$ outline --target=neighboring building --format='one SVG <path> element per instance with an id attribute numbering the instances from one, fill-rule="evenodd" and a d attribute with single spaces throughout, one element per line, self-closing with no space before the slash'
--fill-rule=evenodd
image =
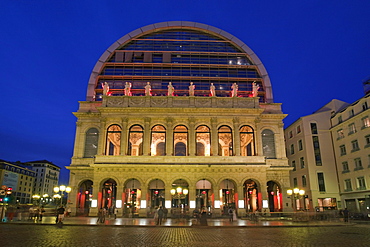
<path id="1" fill-rule="evenodd" d="M 36 177 L 36 173 L 30 169 L 22 163 L 18 162 L 11 162 L 3 160 L 0 160 L 0 186 L 4 185 L 12 189 L 11 197 L 15 200 L 11 203 L 16 203 L 25 204 L 32 203 L 33 187 L 33 183 Z"/>
<path id="2" fill-rule="evenodd" d="M 35 171 L 37 176 L 34 181 L 33 194 L 36 194 L 42 196 L 47 194 L 51 197 L 54 193 L 53 188 L 58 185 L 60 171 L 60 167 L 46 160 L 40 160 L 38 161 L 25 162 L 25 165 L 28 165 L 34 171 Z"/>
<path id="3" fill-rule="evenodd" d="M 286 151 L 290 166 L 294 167 L 290 174 L 291 184 L 293 188 L 298 188 L 305 191 L 305 195 L 296 197 L 297 202 L 295 203 L 297 210 L 302 209 L 310 211 L 322 211 L 326 210 L 337 209 L 340 200 L 336 167 L 335 157 L 332 145 L 332 140 L 330 132 L 331 125 L 330 118 L 332 114 L 348 105 L 349 104 L 335 99 L 330 102 L 312 114 L 300 118 L 285 129 L 285 133 Z"/>
<path id="4" fill-rule="evenodd" d="M 335 153 L 337 160 L 339 184 L 343 207 L 347 207 L 350 212 L 360 212 L 366 214 L 370 213 L 370 127 L 370 93 L 332 116 L 331 121 L 332 127 L 331 131 Z"/>
<path id="5" fill-rule="evenodd" d="M 217 216 L 227 212 L 227 207 L 235 207 L 239 215 L 258 210 L 277 212 L 292 210 L 286 191 L 289 186 L 289 167 L 284 148 L 283 115 L 280 103 L 274 103 L 270 80 L 265 68 L 254 52 L 239 39 L 220 29 L 203 24 L 191 22 L 164 22 L 142 27 L 122 37 L 106 50 L 95 65 L 88 84 L 86 101 L 81 101 L 78 111 L 73 114 L 77 117 L 76 137 L 72 162 L 69 167 L 71 192 L 69 196 L 74 213 L 96 215 L 99 208 L 119 207 L 119 214 L 125 216 L 134 215 L 147 216 L 158 206 L 170 208 L 173 214 L 187 213 L 195 208 L 206 208 Z"/>

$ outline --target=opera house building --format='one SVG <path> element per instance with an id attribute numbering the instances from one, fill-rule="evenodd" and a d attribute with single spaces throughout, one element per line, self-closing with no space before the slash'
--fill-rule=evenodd
<path id="1" fill-rule="evenodd" d="M 292 210 L 291 199 L 286 192 L 289 187 L 289 167 L 285 152 L 283 122 L 285 116 L 282 112 L 280 103 L 274 103 L 271 83 L 266 69 L 255 53 L 242 41 L 225 31 L 202 23 L 174 21 L 152 24 L 132 31 L 113 43 L 101 56 L 93 69 L 88 82 L 86 101 L 79 102 L 79 108 L 74 114 L 77 120 L 74 150 L 71 165 L 67 167 L 70 171 L 70 185 L 72 189 L 69 198 L 72 214 L 96 216 L 99 208 L 117 209 L 120 217 L 148 217 L 158 206 L 167 207 L 170 217 L 178 214 L 187 215 L 195 209 L 206 210 L 216 217 L 226 213 L 229 207 L 234 208 L 240 217 L 250 212 L 280 212 Z"/>

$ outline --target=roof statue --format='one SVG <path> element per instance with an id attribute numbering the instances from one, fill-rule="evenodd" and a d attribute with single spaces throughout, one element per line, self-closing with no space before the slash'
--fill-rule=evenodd
<path id="1" fill-rule="evenodd" d="M 170 83 L 169 81 L 168 86 L 168 94 L 166 95 L 170 96 L 174 96 L 174 88 L 171 81 Z"/>

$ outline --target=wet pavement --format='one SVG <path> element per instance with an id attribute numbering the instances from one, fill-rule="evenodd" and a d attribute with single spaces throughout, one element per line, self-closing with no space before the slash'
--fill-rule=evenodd
<path id="1" fill-rule="evenodd" d="M 219 246 L 236 247 L 242 246 L 265 247 L 308 246 L 328 246 L 332 247 L 341 246 L 370 246 L 370 225 L 346 224 L 339 223 L 335 224 L 329 222 L 325 225 L 315 225 L 305 226 L 299 223 L 285 224 L 280 225 L 270 221 L 269 226 L 280 226 L 278 227 L 267 227 L 261 222 L 255 225 L 241 225 L 243 220 L 229 224 L 226 220 L 209 220 L 209 224 L 216 224 L 217 226 L 202 227 L 191 227 L 178 222 L 167 221 L 163 227 L 156 227 L 151 219 L 119 219 L 114 221 L 123 223 L 115 226 L 112 219 L 102 224 L 97 225 L 94 218 L 86 218 L 72 217 L 65 220 L 63 227 L 59 228 L 53 223 L 51 218 L 45 218 L 42 223 L 23 222 L 19 223 L 0 223 L 0 246 L 8 247 L 40 246 L 44 247 L 55 246 L 79 247 L 92 246 L 102 247 L 119 246 L 146 246 L 150 247 L 159 246 L 171 247 L 175 246 L 198 247 Z M 225 224 L 219 228 L 217 225 Z M 173 223 L 170 228 L 170 222 Z"/>
<path id="2" fill-rule="evenodd" d="M 206 221 L 209 227 L 294 227 L 317 226 L 343 226 L 353 224 L 354 222 L 345 223 L 340 218 L 329 221 L 308 221 L 276 220 L 264 220 L 252 221 L 245 219 L 241 219 L 231 222 L 226 218 L 210 218 Z M 122 226 L 127 227 L 131 226 L 144 227 L 159 227 L 155 222 L 153 218 L 106 218 L 104 223 L 97 223 L 98 217 L 65 217 L 63 223 L 65 225 L 88 226 Z M 161 227 L 192 227 L 199 226 L 199 223 L 194 219 L 173 219 L 169 218 L 163 221 Z M 51 225 L 55 225 L 55 217 L 49 216 L 43 217 L 42 221 L 24 219 L 26 220 L 17 220 L 17 218 L 10 222 L 4 224 L 26 224 Z"/>

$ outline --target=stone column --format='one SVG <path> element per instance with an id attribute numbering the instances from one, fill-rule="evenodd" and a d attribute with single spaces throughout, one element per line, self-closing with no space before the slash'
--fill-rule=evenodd
<path id="1" fill-rule="evenodd" d="M 116 198 L 120 200 L 121 200 L 121 208 L 118 208 L 117 217 L 122 217 L 123 215 L 123 210 L 125 206 L 125 201 L 124 201 L 125 199 L 123 195 L 124 190 L 124 186 L 123 184 L 121 185 L 117 185 L 116 190 Z"/>
<path id="2" fill-rule="evenodd" d="M 100 130 L 101 128 L 101 131 L 99 137 L 98 145 L 98 149 L 97 154 L 100 155 L 105 155 L 105 143 L 107 132 L 106 123 L 106 119 L 102 119 Z"/>
<path id="3" fill-rule="evenodd" d="M 196 150 L 195 129 L 194 131 L 195 119 L 192 117 L 191 117 L 188 119 L 189 123 L 189 132 L 188 130 L 189 140 L 188 144 L 189 146 L 189 155 L 191 156 L 195 156 Z"/>
<path id="4" fill-rule="evenodd" d="M 121 142 L 120 141 L 121 145 L 120 155 L 127 155 L 127 151 L 128 137 L 128 119 L 129 118 L 125 117 L 121 119 L 123 120 L 122 121 Z"/>
<path id="5" fill-rule="evenodd" d="M 172 216 L 173 218 L 172 212 L 173 214 L 172 207 L 172 194 L 171 196 L 172 183 L 174 181 L 172 181 L 168 183 L 166 183 L 165 188 L 165 201 L 170 201 L 171 206 L 169 207 L 171 208 L 167 208 L 168 210 L 168 216 Z"/>
<path id="6" fill-rule="evenodd" d="M 239 118 L 237 117 L 236 116 L 233 120 L 233 130 L 234 128 L 233 135 L 233 148 L 234 152 L 233 155 L 236 156 L 240 156 L 240 139 L 239 122 Z"/>
<path id="7" fill-rule="evenodd" d="M 81 128 L 83 124 L 82 123 L 82 122 L 77 121 L 76 124 L 76 133 L 74 147 L 74 152 L 73 156 L 76 158 L 78 158 L 83 157 L 84 153 L 83 154 L 85 145 L 84 141 L 85 133 L 82 132 Z"/>
<path id="8" fill-rule="evenodd" d="M 100 188 L 98 184 L 95 185 L 95 181 L 93 181 L 94 185 L 91 185 L 93 193 L 92 194 L 92 200 L 96 200 L 97 202 L 97 207 L 90 207 L 89 212 L 89 216 L 97 216 L 98 212 L 98 208 L 100 204 L 99 199 L 101 198 L 98 198 Z"/>
<path id="9" fill-rule="evenodd" d="M 141 193 L 140 204 L 141 202 L 141 201 L 145 200 L 146 202 L 146 203 L 145 207 L 142 207 L 142 204 L 139 211 L 139 217 L 147 217 L 147 209 L 149 201 L 148 203 L 147 199 L 148 185 L 143 185 L 145 186 L 141 186 Z"/>
<path id="10" fill-rule="evenodd" d="M 218 135 L 217 122 L 217 118 L 211 118 L 211 148 L 212 156 L 218 156 Z"/>
<path id="11" fill-rule="evenodd" d="M 170 118 L 170 117 L 166 119 L 167 123 L 166 144 L 166 155 L 169 156 L 173 156 L 173 118 Z"/>
<path id="12" fill-rule="evenodd" d="M 243 206 L 238 202 L 238 207 L 239 207 L 237 211 L 239 217 L 244 216 L 246 215 L 247 207 L 247 205 L 245 201 L 244 189 L 244 185 L 243 184 L 239 185 L 240 184 L 236 185 L 236 190 L 238 194 L 238 201 L 242 201 L 244 202 L 244 207 L 240 207 Z"/>
<path id="13" fill-rule="evenodd" d="M 255 120 L 254 138 L 255 140 L 255 156 L 263 156 L 262 136 L 261 130 L 260 129 L 259 124 L 261 121 L 261 120 L 258 116 Z"/>
<path id="14" fill-rule="evenodd" d="M 150 155 L 150 134 L 151 132 L 150 127 L 150 123 L 151 119 L 149 117 L 145 117 L 144 120 L 144 129 L 143 146 L 143 155 L 146 156 Z"/>

